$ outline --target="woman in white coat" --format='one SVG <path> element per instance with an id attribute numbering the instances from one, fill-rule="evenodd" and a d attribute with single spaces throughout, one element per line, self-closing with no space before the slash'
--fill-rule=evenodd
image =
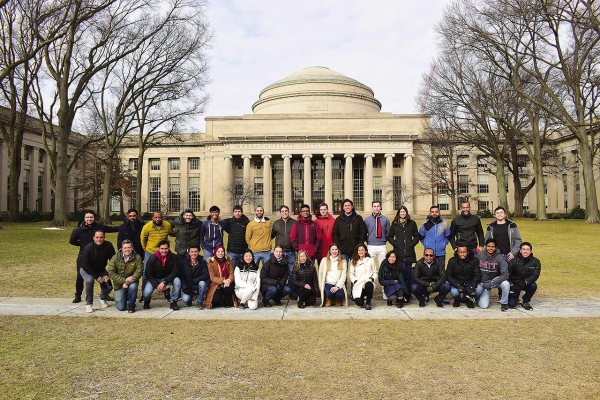
<path id="1" fill-rule="evenodd" d="M 246 307 L 255 310 L 258 305 L 258 300 L 257 302 L 260 286 L 260 275 L 258 267 L 254 261 L 254 253 L 250 250 L 246 250 L 242 258 L 236 266 L 234 272 L 235 290 L 235 294 L 239 301 L 239 309 L 243 310 Z"/>
<path id="2" fill-rule="evenodd" d="M 335 299 L 335 306 L 347 305 L 347 295 L 345 287 L 347 276 L 347 262 L 342 257 L 337 244 L 331 243 L 328 250 L 327 256 L 321 260 L 318 273 L 319 279 L 319 284 L 321 295 L 321 306 L 330 307 Z"/>
<path id="3" fill-rule="evenodd" d="M 353 284 L 352 292 L 355 303 L 360 307 L 363 307 L 367 310 L 371 310 L 372 306 L 371 301 L 375 285 L 374 283 L 378 276 L 374 261 L 370 256 L 365 245 L 364 244 L 360 244 L 355 247 L 352 259 L 350 262 L 349 273 L 350 279 Z"/>

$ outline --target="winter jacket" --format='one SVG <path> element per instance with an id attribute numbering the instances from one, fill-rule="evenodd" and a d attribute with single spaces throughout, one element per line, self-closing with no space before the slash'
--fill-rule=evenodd
<path id="1" fill-rule="evenodd" d="M 442 284 L 446 282 L 446 272 L 443 264 L 435 259 L 429 267 L 423 257 L 415 263 L 413 281 L 427 288 L 431 282 L 435 282 L 432 286 L 434 291 L 438 291 Z"/>
<path id="2" fill-rule="evenodd" d="M 331 214 L 327 214 L 327 217 L 317 216 L 315 223 L 316 222 L 321 238 L 321 242 L 320 247 L 317 252 L 316 258 L 321 259 L 327 257 L 328 251 L 330 245 L 333 241 L 333 230 L 335 219 Z"/>
<path id="3" fill-rule="evenodd" d="M 300 264 L 298 269 L 295 267 L 291 277 L 290 284 L 292 288 L 299 296 L 305 284 L 310 285 L 312 291 L 316 297 L 320 296 L 317 271 L 314 266 L 314 261 L 309 259 L 306 263 Z"/>
<path id="4" fill-rule="evenodd" d="M 225 256 L 225 265 L 228 273 L 228 277 L 224 279 L 222 275 L 220 266 L 215 257 L 211 257 L 208 262 L 208 269 L 211 283 L 207 291 L 206 298 L 206 308 L 211 310 L 212 306 L 212 300 L 217 289 L 218 289 L 222 286 L 225 279 L 231 279 L 231 285 L 235 285 L 235 279 L 234 270 L 231 259 L 227 256 Z M 234 306 L 238 305 L 237 299 L 232 290 L 232 295 Z"/>
<path id="5" fill-rule="evenodd" d="M 167 257 L 163 260 L 158 250 L 149 257 L 146 266 L 146 274 L 147 282 L 150 282 L 153 286 L 155 288 L 162 282 L 166 284 L 172 283 L 175 278 L 179 276 L 179 259 L 177 255 L 171 252 L 168 253 Z"/>
<path id="6" fill-rule="evenodd" d="M 235 280 L 235 289 L 242 289 L 251 288 L 253 292 L 260 289 L 260 272 L 258 267 L 253 261 L 248 265 L 241 259 L 235 268 L 234 272 Z"/>
<path id="7" fill-rule="evenodd" d="M 470 251 L 465 260 L 461 260 L 456 253 L 448 262 L 446 273 L 446 278 L 452 287 L 457 288 L 460 286 L 476 288 L 481 281 L 481 273 L 478 261 Z"/>
<path id="8" fill-rule="evenodd" d="M 344 290 L 345 300 L 344 305 L 348 306 L 347 295 L 347 291 L 345 287 L 347 279 L 347 261 L 340 257 L 341 261 L 338 259 L 331 259 L 330 262 L 331 266 L 330 267 L 333 272 L 337 274 L 337 279 L 335 283 L 331 283 L 339 288 Z M 324 291 L 326 282 L 327 272 L 327 256 L 321 260 L 319 267 L 318 273 L 320 293 L 322 301 L 320 306 L 323 306 L 324 298 L 325 300 Z M 340 261 L 342 265 L 342 270 L 338 269 Z"/>
<path id="9" fill-rule="evenodd" d="M 333 240 L 338 246 L 342 254 L 353 254 L 355 247 L 359 244 L 364 244 L 367 237 L 367 229 L 362 217 L 353 211 L 351 215 L 347 217 L 344 212 L 336 218 L 333 229 Z"/>
<path id="10" fill-rule="evenodd" d="M 416 255 L 414 247 L 419 243 L 420 236 L 419 236 L 416 223 L 412 220 L 409 220 L 404 226 L 396 223 L 392 225 L 388 234 L 387 241 L 392 245 L 399 262 L 400 261 L 411 264 L 416 262 Z"/>
<path id="11" fill-rule="evenodd" d="M 248 245 L 245 238 L 246 228 L 250 221 L 246 215 L 242 214 L 242 215 L 238 220 L 234 217 L 226 219 L 227 224 L 224 228 L 228 233 L 227 253 L 241 254 L 245 252 L 246 249 L 248 249 Z"/>
<path id="12" fill-rule="evenodd" d="M 175 251 L 178 256 L 183 256 L 191 246 L 199 246 L 199 230 L 202 222 L 192 213 L 193 216 L 190 222 L 187 224 L 183 218 L 184 213 L 182 212 L 172 223 L 173 228 L 176 233 L 175 246 Z"/>
<path id="13" fill-rule="evenodd" d="M 376 216 L 372 214 L 364 220 L 367 231 L 367 237 L 366 241 L 368 245 L 379 246 L 386 245 L 387 236 L 390 229 L 390 222 L 388 218 L 381 214 L 379 214 Z M 381 237 L 377 238 L 377 220 L 379 220 L 381 227 Z"/>
<path id="14" fill-rule="evenodd" d="M 214 253 L 214 249 L 218 246 L 223 244 L 223 231 L 227 228 L 228 230 L 228 223 L 224 220 L 219 220 L 215 223 L 211 222 L 210 215 L 202 224 L 200 230 L 200 238 L 202 249 L 207 250 L 212 253 Z"/>
<path id="15" fill-rule="evenodd" d="M 397 293 L 398 289 L 402 289 L 404 293 L 408 293 L 408 291 L 404 277 L 405 266 L 402 262 L 398 261 L 393 265 L 386 260 L 384 260 L 381 264 L 378 275 L 379 283 L 383 288 L 385 295 L 389 297 Z"/>
<path id="16" fill-rule="evenodd" d="M 113 233 L 119 231 L 119 227 L 115 226 L 109 226 L 93 222 L 91 226 L 88 227 L 85 222 L 81 222 L 78 227 L 73 230 L 70 238 L 69 243 L 72 245 L 80 247 L 79 251 L 79 255 L 81 255 L 86 245 L 93 242 L 93 237 L 95 232 L 100 230 L 106 233 Z"/>
<path id="17" fill-rule="evenodd" d="M 453 219 L 451 223 L 451 231 L 450 240 L 451 246 L 455 251 L 458 246 L 465 246 L 469 249 L 473 249 L 477 248 L 479 242 L 479 246 L 484 246 L 484 236 L 481 222 L 478 216 L 470 214 L 467 216 L 460 215 Z"/>
<path id="18" fill-rule="evenodd" d="M 143 260 L 140 255 L 139 255 L 134 252 L 127 262 L 125 262 L 122 251 L 120 251 L 110 259 L 107 269 L 108 275 L 112 282 L 114 289 L 117 290 L 122 289 L 124 284 L 128 286 L 131 284 L 126 280 L 130 275 L 136 283 L 142 277 L 143 267 Z"/>
<path id="19" fill-rule="evenodd" d="M 358 259 L 356 265 L 353 264 L 352 260 L 349 261 L 349 274 L 351 282 L 353 283 L 352 294 L 355 299 L 360 298 L 365 285 L 368 281 L 375 282 L 378 278 L 377 269 L 374 260 L 370 257 L 365 257 L 363 260 Z"/>
<path id="20" fill-rule="evenodd" d="M 163 220 L 161 226 L 156 226 L 153 221 L 148 222 L 143 226 L 141 234 L 141 242 L 142 246 L 147 253 L 154 254 L 158 249 L 158 244 L 159 242 L 168 238 L 168 236 L 177 236 L 171 224 L 167 221 Z"/>
<path id="21" fill-rule="evenodd" d="M 299 216 L 297 220 L 293 225 L 290 232 L 290 239 L 293 249 L 297 252 L 300 250 L 306 250 L 310 258 L 313 259 L 321 244 L 321 234 L 315 221 L 313 221 L 311 216 L 304 218 Z"/>
<path id="22" fill-rule="evenodd" d="M 273 222 L 267 218 L 263 218 L 263 220 L 259 221 L 255 218 L 248 223 L 245 233 L 245 239 L 249 248 L 255 253 L 260 252 L 271 251 L 271 241 L 272 239 L 271 234 L 273 226 Z"/>
<path id="23" fill-rule="evenodd" d="M 532 252 L 529 257 L 525 258 L 519 252 L 508 264 L 510 280 L 511 284 L 523 288 L 535 281 L 539 278 L 541 270 L 541 265 L 540 260 L 534 257 Z"/>
<path id="24" fill-rule="evenodd" d="M 105 240 L 100 246 L 93 242 L 85 246 L 81 255 L 81 268 L 88 274 L 97 280 L 103 273 L 106 270 L 108 261 L 115 255 L 115 250 L 113 244 Z"/>
<path id="25" fill-rule="evenodd" d="M 191 257 L 187 254 L 179 257 L 179 276 L 181 283 L 182 291 L 190 291 L 202 281 L 208 284 L 210 283 L 210 278 L 206 261 L 202 256 L 199 256 L 194 266 L 191 263 Z M 203 299 L 198 300 L 203 302 Z"/>
<path id="26" fill-rule="evenodd" d="M 419 230 L 420 241 L 424 247 L 433 249 L 436 256 L 445 256 L 446 252 L 446 247 L 449 242 L 449 238 L 451 234 L 451 230 L 448 224 L 441 216 L 434 220 L 431 216 L 428 216 L 425 222 L 421 226 Z"/>
<path id="27" fill-rule="evenodd" d="M 520 246 L 522 242 L 522 239 L 516 224 L 511 220 L 506 219 L 506 223 L 509 224 L 508 229 L 508 233 L 511 250 L 510 252 L 515 256 L 520 253 Z M 497 220 L 487 225 L 487 227 L 484 240 L 486 241 L 490 238 L 494 238 L 495 229 L 497 225 Z"/>
<path id="28" fill-rule="evenodd" d="M 260 272 L 261 290 L 262 295 L 264 296 L 269 286 L 276 286 L 280 285 L 282 289 L 286 284 L 289 275 L 288 260 L 284 257 L 278 261 L 272 253 L 270 258 L 263 266 Z"/>
<path id="29" fill-rule="evenodd" d="M 273 227 L 271 235 L 275 240 L 275 245 L 278 245 L 282 247 L 284 251 L 293 251 L 294 249 L 291 242 L 290 235 L 292 228 L 297 221 L 291 218 L 289 218 L 285 221 L 282 219 L 277 220 L 273 223 Z"/>
<path id="30" fill-rule="evenodd" d="M 136 254 L 143 258 L 144 254 L 144 250 L 141 243 L 141 232 L 144 225 L 144 222 L 140 220 L 136 220 L 133 224 L 128 220 L 127 220 L 118 227 L 117 248 L 120 249 L 124 240 L 128 240 L 132 241 L 134 250 Z"/>
<path id="31" fill-rule="evenodd" d="M 493 286 L 498 285 L 502 282 L 509 279 L 508 267 L 503 255 L 501 254 L 499 250 L 497 250 L 491 257 L 487 255 L 487 251 L 481 251 L 475 256 L 478 260 L 481 273 L 481 282 L 485 283 L 490 282 Z"/>

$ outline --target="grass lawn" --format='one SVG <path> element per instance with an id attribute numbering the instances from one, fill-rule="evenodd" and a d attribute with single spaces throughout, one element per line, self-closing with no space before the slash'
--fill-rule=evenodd
<path id="1" fill-rule="evenodd" d="M 135 320 L 102 318 L 25 317 L 2 317 L 0 353 L 4 361 L 0 373 L 0 397 L 10 399 L 21 398 L 137 399 L 160 398 L 188 399 L 207 398 L 376 398 L 424 399 L 461 398 L 584 399 L 599 398 L 600 319 L 534 319 L 506 321 L 497 320 L 459 321 L 441 320 L 404 322 L 383 320 L 361 321 L 282 321 L 278 322 L 244 321 Z"/>
<path id="2" fill-rule="evenodd" d="M 0 282 L 3 282 L 3 296 L 40 297 L 70 297 L 74 294 L 75 271 L 75 262 L 79 248 L 68 244 L 72 228 L 64 230 L 42 230 L 48 223 L 18 224 L 4 223 L 0 232 Z M 600 291 L 600 269 L 596 264 L 600 257 L 600 225 L 587 225 L 578 220 L 538 222 L 523 219 L 517 221 L 523 239 L 532 243 L 534 255 L 540 259 L 542 264 L 542 271 L 536 296 L 543 297 L 582 297 L 597 296 Z M 107 239 L 116 245 L 116 233 L 107 234 Z M 416 254 L 422 255 L 423 247 L 419 243 Z M 18 282 L 23 284 L 6 284 L 9 282 Z M 448 245 L 447 254 L 452 250 Z M 485 224 L 492 220 L 483 220 Z"/>

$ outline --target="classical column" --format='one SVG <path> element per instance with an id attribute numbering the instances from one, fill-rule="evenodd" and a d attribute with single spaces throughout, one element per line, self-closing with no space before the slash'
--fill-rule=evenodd
<path id="1" fill-rule="evenodd" d="M 385 162 L 385 174 L 382 191 L 383 195 L 383 202 L 382 207 L 387 213 L 393 210 L 394 201 L 393 178 L 393 159 L 396 154 L 390 153 L 384 154 Z"/>
<path id="2" fill-rule="evenodd" d="M 414 154 L 410 153 L 404 155 L 403 184 L 404 188 L 407 192 L 407 195 L 403 194 L 402 196 L 406 203 L 411 203 L 414 191 L 413 190 L 413 160 Z M 413 203 L 413 209 L 415 206 Z"/>
<path id="3" fill-rule="evenodd" d="M 291 161 L 292 155 L 287 154 L 282 156 L 284 163 L 284 205 L 288 206 L 291 210 L 293 208 L 292 199 L 292 193 L 291 170 Z"/>
<path id="4" fill-rule="evenodd" d="M 264 195 L 262 204 L 265 214 L 269 215 L 272 214 L 272 171 L 270 162 L 272 155 L 262 155 L 263 160 L 263 191 Z"/>
<path id="5" fill-rule="evenodd" d="M 345 198 L 352 199 L 353 195 L 353 170 L 352 159 L 354 156 L 354 154 L 344 154 L 345 161 L 344 180 L 344 194 Z"/>
<path id="6" fill-rule="evenodd" d="M 373 157 L 376 155 L 371 153 L 364 155 L 365 161 L 365 169 L 363 178 L 364 192 L 364 203 L 363 210 L 366 212 L 371 210 L 373 198 Z"/>
<path id="7" fill-rule="evenodd" d="M 251 168 L 250 164 L 252 156 L 250 155 L 242 155 L 243 163 L 243 174 L 244 186 L 249 185 L 251 186 L 249 187 L 253 187 L 253 186 L 250 181 L 250 176 Z"/>
<path id="8" fill-rule="evenodd" d="M 189 190 L 188 171 L 189 165 L 188 161 L 188 157 L 181 157 L 180 160 L 180 197 L 182 204 L 182 210 L 189 207 Z"/>
<path id="9" fill-rule="evenodd" d="M 213 172 L 212 157 L 207 158 L 205 153 L 201 153 L 200 156 L 200 178 L 201 182 L 200 191 L 200 210 L 207 211 L 213 204 L 213 190 L 203 190 L 203 188 L 213 188 Z"/>
<path id="10" fill-rule="evenodd" d="M 231 188 L 232 182 L 232 160 L 233 156 L 231 155 L 225 155 L 224 158 L 224 170 L 223 175 L 224 173 L 223 179 L 224 187 L 229 188 Z M 236 204 L 233 204 L 232 207 Z"/>
<path id="11" fill-rule="evenodd" d="M 304 194 L 303 199 L 305 203 L 312 207 L 312 189 L 311 184 L 312 180 L 311 173 L 311 162 L 312 154 L 306 154 L 302 156 L 304 160 L 304 171 L 303 175 L 304 187 Z"/>
<path id="12" fill-rule="evenodd" d="M 332 175 L 332 162 L 333 154 L 324 154 L 323 156 L 325 160 L 325 196 L 324 200 L 328 205 L 330 210 L 332 210 L 333 204 L 332 205 L 333 200 Z"/>
<path id="13" fill-rule="evenodd" d="M 168 205 L 169 203 L 169 182 L 170 168 L 169 157 L 160 157 L 160 174 L 161 186 L 159 206 L 161 209 L 163 206 L 163 195 Z M 177 212 L 181 212 L 178 209 Z"/>

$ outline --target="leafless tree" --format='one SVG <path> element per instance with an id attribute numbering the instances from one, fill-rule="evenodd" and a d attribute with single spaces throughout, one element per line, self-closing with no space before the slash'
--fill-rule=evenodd
<path id="1" fill-rule="evenodd" d="M 412 196 L 411 189 L 406 183 L 396 184 L 393 179 L 392 179 L 384 183 L 382 189 L 384 196 L 383 201 L 390 201 L 393 205 L 397 201 L 400 205 L 404 205 L 408 203 L 412 202 Z"/>
<path id="2" fill-rule="evenodd" d="M 228 185 L 225 185 L 223 188 L 227 201 L 230 206 L 240 205 L 241 206 L 254 204 L 259 198 L 255 191 L 254 183 L 250 181 L 244 181 L 236 183 L 234 182 Z"/>

